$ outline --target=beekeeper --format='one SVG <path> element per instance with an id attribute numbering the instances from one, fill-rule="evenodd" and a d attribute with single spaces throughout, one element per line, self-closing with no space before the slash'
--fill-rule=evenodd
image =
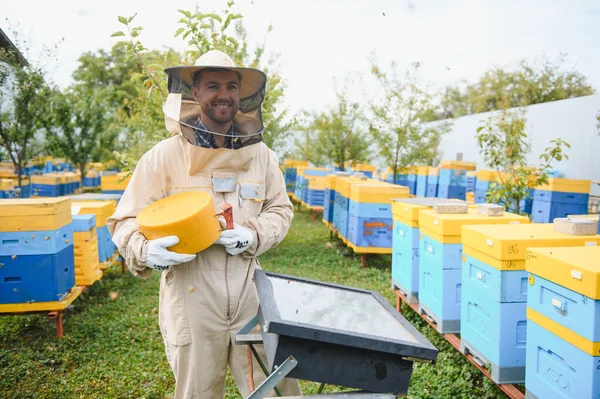
<path id="1" fill-rule="evenodd" d="M 242 396 L 249 395 L 247 347 L 235 345 L 235 333 L 257 314 L 258 302 L 253 276 L 255 269 L 260 268 L 257 256 L 274 247 L 285 238 L 293 216 L 293 207 L 288 198 L 277 156 L 262 141 L 263 126 L 261 108 L 265 93 L 266 75 L 257 69 L 236 67 L 231 58 L 221 51 L 213 50 L 202 55 L 193 66 L 167 68 L 169 95 L 163 108 L 167 130 L 175 135 L 159 143 L 141 157 L 115 213 L 107 222 L 114 241 L 132 273 L 139 278 L 147 278 L 153 270 L 161 271 L 159 302 L 159 324 L 165 345 L 167 358 L 176 378 L 175 398 L 214 399 L 223 397 L 226 369 L 228 365 Z M 232 204 L 235 228 L 222 233 L 216 244 L 198 254 L 186 255 L 167 250 L 180 240 L 174 236 L 148 241 L 141 233 L 135 219 L 141 210 L 155 201 L 173 194 L 192 190 L 201 190 L 210 193 L 216 209 L 225 204 Z M 296 380 L 286 380 L 280 387 L 285 395 L 301 395 Z M 264 378 L 263 373 L 255 372 L 255 388 Z M 261 370 L 255 360 L 254 370 Z"/>

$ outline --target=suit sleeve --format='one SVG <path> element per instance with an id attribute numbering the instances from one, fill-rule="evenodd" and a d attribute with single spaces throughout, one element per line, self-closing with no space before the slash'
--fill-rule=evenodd
<path id="1" fill-rule="evenodd" d="M 147 278 L 153 270 L 146 267 L 147 251 L 147 240 L 142 234 L 136 221 L 136 217 L 140 211 L 157 200 L 165 197 L 162 183 L 157 176 L 150 162 L 150 157 L 148 153 L 141 158 L 121 199 L 118 204 L 114 215 L 107 219 L 107 224 L 114 242 L 132 274 L 137 277 Z"/>
<path id="2" fill-rule="evenodd" d="M 251 218 L 246 221 L 245 226 L 253 232 L 254 238 L 254 244 L 241 254 L 246 257 L 254 257 L 258 256 L 272 248 L 276 247 L 286 236 L 293 218 L 293 206 L 288 196 L 283 175 L 279 168 L 277 155 L 269 149 L 269 155 L 265 181 L 265 201 L 258 217 Z"/>

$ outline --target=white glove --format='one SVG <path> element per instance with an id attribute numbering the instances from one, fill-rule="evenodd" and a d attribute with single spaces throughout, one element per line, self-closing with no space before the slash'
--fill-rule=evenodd
<path id="1" fill-rule="evenodd" d="M 154 270 L 163 271 L 174 265 L 182 263 L 189 262 L 195 258 L 195 254 L 191 255 L 175 253 L 166 249 L 175 245 L 179 242 L 179 238 L 176 236 L 168 236 L 161 238 L 148 241 L 146 266 Z"/>
<path id="2" fill-rule="evenodd" d="M 243 252 L 252 245 L 254 241 L 252 232 L 248 229 L 237 224 L 234 224 L 234 229 L 228 230 L 224 230 L 221 234 L 220 238 L 214 243 L 223 245 L 228 253 L 232 255 L 236 255 Z"/>

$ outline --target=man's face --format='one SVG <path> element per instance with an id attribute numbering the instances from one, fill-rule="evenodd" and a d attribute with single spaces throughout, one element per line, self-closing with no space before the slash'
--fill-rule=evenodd
<path id="1" fill-rule="evenodd" d="M 238 76 L 234 71 L 221 70 L 223 71 L 203 71 L 198 85 L 192 88 L 192 93 L 196 102 L 200 104 L 202 112 L 215 123 L 220 124 L 225 124 L 231 121 L 239 108 L 240 84 Z"/>

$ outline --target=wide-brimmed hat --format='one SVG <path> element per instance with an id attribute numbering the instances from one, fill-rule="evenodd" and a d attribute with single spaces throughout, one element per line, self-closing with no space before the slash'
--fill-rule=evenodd
<path id="1" fill-rule="evenodd" d="M 232 59 L 226 54 L 219 50 L 212 50 L 205 53 L 197 59 L 194 66 L 182 66 L 166 68 L 165 71 L 168 75 L 172 75 L 176 71 L 180 73 L 181 79 L 184 84 L 191 88 L 193 84 L 193 78 L 196 73 L 204 69 L 224 69 L 233 71 L 239 74 L 241 77 L 240 98 L 242 99 L 250 97 L 265 88 L 267 77 L 263 72 L 257 69 L 251 68 L 237 67 Z"/>

